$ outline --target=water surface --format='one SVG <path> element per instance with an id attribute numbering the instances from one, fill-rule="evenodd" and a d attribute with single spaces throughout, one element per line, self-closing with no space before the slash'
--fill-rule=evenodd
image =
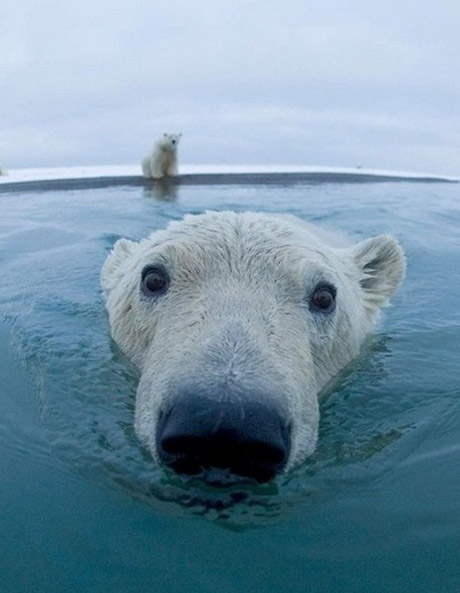
<path id="1" fill-rule="evenodd" d="M 234 183 L 171 186 L 43 187 L 3 188 L 0 193 L 0 589 L 2 593 L 45 592 L 247 592 L 460 592 L 460 380 L 459 364 L 460 336 L 460 188 L 459 184 L 333 179 L 324 176 L 313 181 L 280 178 L 278 182 Z M 361 355 L 342 376 L 322 408 L 319 447 L 313 458 L 291 475 L 264 486 L 218 490 L 183 481 L 154 467 L 134 436 L 132 424 L 137 374 L 111 342 L 99 284 L 99 269 L 117 237 L 140 238 L 187 213 L 208 209 L 246 209 L 295 214 L 325 227 L 346 232 L 357 240 L 387 231 L 398 236 L 408 256 L 408 277 Z"/>

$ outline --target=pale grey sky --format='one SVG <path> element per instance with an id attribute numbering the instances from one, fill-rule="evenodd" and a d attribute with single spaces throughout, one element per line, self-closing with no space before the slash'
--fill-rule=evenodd
<path id="1" fill-rule="evenodd" d="M 138 163 L 158 135 L 165 131 L 183 131 L 179 161 L 189 164 L 288 164 L 374 167 L 460 175 L 460 1 L 381 0 L 127 0 L 3 0 L 0 23 L 0 165 L 5 168 Z"/>

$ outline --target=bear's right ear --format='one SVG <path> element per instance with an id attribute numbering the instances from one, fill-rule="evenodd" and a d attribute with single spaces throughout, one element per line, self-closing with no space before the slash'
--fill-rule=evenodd
<path id="1" fill-rule="evenodd" d="M 352 248 L 354 259 L 359 271 L 359 282 L 364 293 L 366 308 L 374 315 L 387 303 L 390 297 L 400 285 L 404 277 L 406 268 L 404 252 L 396 239 L 390 235 L 381 235 L 360 242 Z"/>
<path id="2" fill-rule="evenodd" d="M 103 265 L 101 272 L 101 285 L 106 296 L 107 296 L 114 287 L 118 285 L 122 277 L 129 268 L 126 264 L 129 259 L 132 255 L 138 243 L 125 239 L 119 239 L 114 245 L 109 255 Z"/>

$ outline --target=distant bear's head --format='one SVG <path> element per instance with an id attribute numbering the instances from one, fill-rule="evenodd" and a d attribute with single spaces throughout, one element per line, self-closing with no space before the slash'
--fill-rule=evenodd
<path id="1" fill-rule="evenodd" d="M 319 422 L 318 393 L 356 354 L 379 313 L 403 279 L 405 266 L 402 249 L 392 236 L 381 235 L 348 247 L 334 247 L 303 222 L 255 213 L 211 212 L 171 223 L 166 230 L 157 231 L 139 243 L 120 239 L 103 265 L 101 278 L 114 340 L 141 372 L 136 400 L 135 427 L 137 435 L 156 460 L 183 474 L 200 474 L 212 481 L 218 473 L 254 478 L 262 483 L 304 461 L 315 449 Z"/>
<path id="2" fill-rule="evenodd" d="M 160 144 L 165 148 L 169 148 L 171 150 L 176 150 L 178 146 L 182 133 L 174 134 L 164 133 L 160 140 Z"/>

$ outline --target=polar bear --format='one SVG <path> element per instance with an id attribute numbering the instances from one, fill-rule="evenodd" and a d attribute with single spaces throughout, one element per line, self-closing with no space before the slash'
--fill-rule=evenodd
<path id="1" fill-rule="evenodd" d="M 138 242 L 119 239 L 102 267 L 101 278 L 113 339 L 140 371 L 135 408 L 135 429 L 138 437 L 156 461 L 182 474 L 199 474 L 205 480 L 218 483 L 225 479 L 253 479 L 262 483 L 297 466 L 314 452 L 318 434 L 319 397 L 326 384 L 355 357 L 383 307 L 400 284 L 405 274 L 405 257 L 399 244 L 392 236 L 382 235 L 349 245 L 295 217 L 246 212 L 223 211 L 188 216 Z"/>
<path id="2" fill-rule="evenodd" d="M 150 153 L 146 155 L 142 162 L 143 177 L 156 179 L 178 175 L 177 152 L 179 141 L 182 135 L 181 133 L 177 134 L 172 134 L 164 133 L 162 137 L 155 143 Z"/>

